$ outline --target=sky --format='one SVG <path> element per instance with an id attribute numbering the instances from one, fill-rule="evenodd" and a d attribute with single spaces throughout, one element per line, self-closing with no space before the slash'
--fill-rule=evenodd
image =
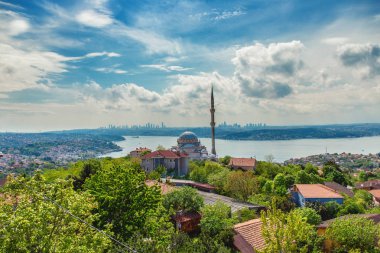
<path id="1" fill-rule="evenodd" d="M 243 124 L 261 122 L 270 125 L 293 125 L 380 122 L 380 1 L 330 1 L 278 1 L 256 0 L 248 1 L 196 0 L 150 1 L 98 0 L 68 1 L 24 0 L 20 1 L 0 0 L 0 131 L 38 131 L 85 128 L 95 128 L 108 125 L 128 125 L 163 122 L 168 126 L 209 126 L 210 89 L 214 86 L 217 124 L 225 121 Z"/>

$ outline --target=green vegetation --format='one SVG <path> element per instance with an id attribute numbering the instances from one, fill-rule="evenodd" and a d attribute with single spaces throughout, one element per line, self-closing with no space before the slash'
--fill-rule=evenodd
<path id="1" fill-rule="evenodd" d="M 163 204 L 165 208 L 169 211 L 180 212 L 198 212 L 204 204 L 203 202 L 203 198 L 198 194 L 196 190 L 190 187 L 184 187 L 179 190 L 174 191 L 166 195 L 164 198 Z"/>
<path id="2" fill-rule="evenodd" d="M 242 209 L 232 214 L 230 207 L 220 201 L 212 205 L 205 205 L 202 198 L 194 188 L 183 187 L 163 196 L 158 186 L 147 187 L 145 179 L 158 179 L 167 173 L 163 166 L 147 174 L 140 167 L 138 160 L 127 157 L 116 159 L 106 158 L 81 161 L 64 168 L 53 170 L 45 170 L 32 177 L 22 176 L 12 177 L 0 196 L 0 252 L 109 252 L 126 251 L 125 246 L 140 252 L 167 252 L 171 253 L 188 252 L 208 252 L 212 253 L 233 252 L 233 225 L 261 216 L 253 210 Z M 296 208 L 288 191 L 294 183 L 322 183 L 326 181 L 332 181 L 346 185 L 352 185 L 354 180 L 347 171 L 343 171 L 335 164 L 329 163 L 320 168 L 310 165 L 281 165 L 270 162 L 258 162 L 255 171 L 235 171 L 228 168 L 229 156 L 216 161 L 191 161 L 189 179 L 214 185 L 219 193 L 239 200 L 266 206 L 268 211 L 261 213 L 263 235 L 268 245 L 262 252 L 321 252 L 323 237 L 317 236 L 316 227 L 322 221 L 348 214 L 369 213 L 380 213 L 380 209 L 374 205 L 371 195 L 367 191 L 358 190 L 352 198 L 345 196 L 344 203 L 340 205 L 335 202 L 319 203 L 307 203 L 307 208 Z M 361 230 L 352 228 L 342 219 L 329 229 L 326 238 L 333 239 L 336 253 L 340 245 L 347 252 L 351 250 L 373 252 L 376 245 L 372 239 L 378 235 L 377 226 L 361 221 L 353 221 L 369 231 L 350 241 Z M 199 212 L 202 216 L 197 232 L 185 234 L 175 229 L 172 219 L 173 214 Z M 103 232 L 96 231 L 90 224 Z M 121 242 L 116 243 L 109 236 Z"/>
<path id="3" fill-rule="evenodd" d="M 379 252 L 380 249 L 377 245 L 377 241 L 380 234 L 379 231 L 379 226 L 374 224 L 374 222 L 365 218 L 359 217 L 347 217 L 338 219 L 332 223 L 329 227 L 326 232 L 326 237 L 334 243 L 332 243 L 334 252 Z"/>

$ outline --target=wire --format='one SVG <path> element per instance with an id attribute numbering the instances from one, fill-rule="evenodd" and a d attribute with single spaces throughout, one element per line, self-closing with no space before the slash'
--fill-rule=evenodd
<path id="1" fill-rule="evenodd" d="M 127 245 L 123 243 L 106 233 L 100 229 L 97 228 L 86 221 L 75 215 L 67 209 L 42 193 L 43 197 L 44 200 L 48 200 L 49 201 L 61 209 L 67 214 L 68 214 L 79 221 L 93 229 L 102 234 L 110 239 L 114 242 L 121 246 L 129 251 L 130 252 L 137 253 L 139 252 L 135 250 Z M 30 190 L 34 191 L 32 188 L 26 185 L 23 186 L 26 186 Z M 126 251 L 121 251 L 117 250 L 120 252 L 124 252 Z"/>
<path id="2" fill-rule="evenodd" d="M 100 233 L 104 235 L 113 241 L 126 249 L 131 252 L 136 253 L 138 252 L 127 245 L 119 241 L 113 237 L 109 235 L 100 229 L 97 228 L 79 217 L 70 212 L 70 211 L 59 204 L 57 203 L 53 200 L 49 198 L 44 195 L 44 199 L 47 200 L 48 200 L 58 207 L 62 209 L 63 211 L 81 222 L 95 230 Z"/>

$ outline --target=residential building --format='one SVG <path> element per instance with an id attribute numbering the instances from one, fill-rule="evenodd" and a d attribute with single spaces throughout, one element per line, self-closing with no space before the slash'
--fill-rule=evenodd
<path id="1" fill-rule="evenodd" d="M 145 155 L 141 157 L 142 163 L 141 161 L 141 166 L 146 172 L 150 172 L 156 169 L 157 167 L 162 166 L 166 168 L 168 172 L 173 171 L 176 175 L 181 176 L 185 176 L 188 172 L 188 157 L 186 154 L 178 152 L 174 152 L 170 150 L 158 150 L 151 153 Z"/>
<path id="2" fill-rule="evenodd" d="M 233 169 L 237 169 L 244 170 L 246 171 L 255 169 L 256 165 L 256 159 L 252 158 L 231 158 L 229 163 L 229 167 L 230 167 Z"/>
<path id="3" fill-rule="evenodd" d="M 375 190 L 370 190 L 369 193 L 373 196 L 373 200 L 375 205 L 378 206 L 380 205 L 380 189 L 373 189 Z"/>
<path id="4" fill-rule="evenodd" d="M 144 154 L 152 152 L 150 151 L 152 150 L 145 147 L 144 148 L 140 147 L 133 150 L 130 152 L 130 156 L 133 158 L 139 158 Z"/>
<path id="5" fill-rule="evenodd" d="M 343 204 L 343 196 L 337 192 L 330 188 L 324 185 L 320 184 L 294 184 L 292 191 L 292 195 L 295 202 L 297 206 L 304 207 L 307 202 L 318 202 L 323 203 L 331 201 L 335 201 L 339 204 Z"/>
<path id="6" fill-rule="evenodd" d="M 371 180 L 364 182 L 356 183 L 355 187 L 356 189 L 371 190 L 376 189 L 380 189 L 380 180 L 376 179 L 375 180 Z"/>
<path id="7" fill-rule="evenodd" d="M 344 194 L 350 197 L 354 197 L 354 194 L 352 190 L 346 187 L 335 182 L 324 182 L 324 185 L 337 192 L 343 195 Z"/>
<path id="8" fill-rule="evenodd" d="M 178 213 L 172 217 L 173 222 L 174 221 L 176 229 L 187 233 L 195 231 L 199 229 L 199 224 L 201 219 L 201 215 L 197 212 L 187 212 L 185 213 Z"/>
<path id="9" fill-rule="evenodd" d="M 258 250 L 263 250 L 265 247 L 265 241 L 262 235 L 262 223 L 261 219 L 254 219 L 242 223 L 236 224 L 233 229 L 235 234 L 233 239 L 234 239 L 233 245 L 242 253 L 254 253 Z"/>

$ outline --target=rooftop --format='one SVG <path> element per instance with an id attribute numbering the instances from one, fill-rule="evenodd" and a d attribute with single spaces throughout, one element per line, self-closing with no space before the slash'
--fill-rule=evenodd
<path id="1" fill-rule="evenodd" d="M 324 185 L 333 190 L 341 194 L 345 194 L 350 197 L 353 197 L 354 195 L 353 191 L 344 186 L 339 184 L 335 182 L 324 182 Z"/>
<path id="2" fill-rule="evenodd" d="M 375 190 L 370 190 L 369 193 L 371 193 L 375 198 L 379 198 L 380 200 L 380 189 L 373 189 Z"/>
<path id="3" fill-rule="evenodd" d="M 252 158 L 231 158 L 229 164 L 230 166 L 243 167 L 254 167 L 256 164 L 256 159 Z"/>
<path id="4" fill-rule="evenodd" d="M 187 155 L 180 153 L 174 152 L 170 150 L 158 150 L 151 153 L 147 154 L 142 157 L 142 159 L 160 158 L 176 159 L 182 157 L 186 157 Z"/>
<path id="5" fill-rule="evenodd" d="M 306 198 L 343 198 L 343 196 L 332 189 L 324 185 L 320 184 L 295 184 L 295 186 L 302 195 Z"/>
<path id="6" fill-rule="evenodd" d="M 330 226 L 335 220 L 340 219 L 344 219 L 354 217 L 360 217 L 369 219 L 374 221 L 376 224 L 380 222 L 380 214 L 351 214 L 349 215 L 345 215 L 337 218 L 324 221 L 319 225 L 318 224 L 317 228 L 326 228 Z"/>
<path id="7" fill-rule="evenodd" d="M 255 252 L 251 250 L 253 248 L 256 250 L 263 250 L 265 247 L 265 241 L 262 235 L 262 223 L 261 219 L 255 219 L 234 225 L 234 230 L 236 234 L 234 238 L 234 244 L 242 253 L 249 252 Z"/>

